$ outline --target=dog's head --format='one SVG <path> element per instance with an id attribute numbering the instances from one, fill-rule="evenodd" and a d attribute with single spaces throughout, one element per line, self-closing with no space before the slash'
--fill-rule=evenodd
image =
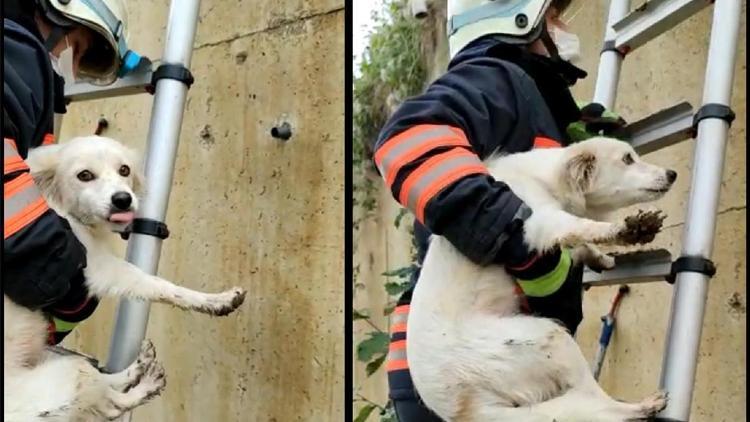
<path id="1" fill-rule="evenodd" d="M 113 139 L 96 136 L 73 138 L 66 144 L 39 147 L 30 151 L 27 161 L 31 169 L 31 173 L 37 184 L 47 197 L 54 201 L 73 217 L 88 226 L 103 226 L 115 231 L 123 231 L 132 220 L 139 203 L 139 198 L 143 192 L 143 178 L 140 164 L 136 153 Z"/>
<path id="2" fill-rule="evenodd" d="M 670 189 L 677 176 L 675 171 L 647 163 L 638 156 L 630 144 L 610 138 L 597 137 L 566 147 L 565 177 L 571 188 L 583 197 L 586 209 L 609 212 L 632 205 L 659 199 Z"/>

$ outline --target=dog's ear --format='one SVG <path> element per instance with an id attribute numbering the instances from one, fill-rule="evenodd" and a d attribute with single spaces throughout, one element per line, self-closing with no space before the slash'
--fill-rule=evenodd
<path id="1" fill-rule="evenodd" d="M 590 189 L 593 179 L 597 164 L 595 154 L 590 151 L 579 151 L 567 161 L 565 170 L 568 182 L 575 191 L 586 192 Z"/>
<path id="2" fill-rule="evenodd" d="M 133 190 L 136 196 L 140 198 L 144 197 L 145 191 L 145 177 L 140 163 L 134 170 L 132 174 L 133 178 Z"/>
<path id="3" fill-rule="evenodd" d="M 60 153 L 62 146 L 57 144 L 37 147 L 30 150 L 26 162 L 30 168 L 30 172 L 36 184 L 46 197 L 57 198 L 54 180 L 59 163 Z"/>

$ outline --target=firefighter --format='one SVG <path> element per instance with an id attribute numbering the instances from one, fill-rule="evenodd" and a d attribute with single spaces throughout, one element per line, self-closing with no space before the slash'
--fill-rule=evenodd
<path id="1" fill-rule="evenodd" d="M 618 128 L 622 119 L 610 119 L 600 105 L 592 104 L 580 110 L 569 89 L 587 73 L 572 64 L 580 54 L 578 37 L 568 31 L 561 17 L 571 0 L 522 0 L 495 2 L 480 0 L 448 0 L 448 37 L 451 60 L 447 72 L 430 85 L 424 94 L 405 100 L 382 129 L 374 148 L 374 162 L 396 200 L 415 215 L 415 241 L 420 262 L 425 256 L 429 234 L 442 235 L 472 261 L 481 265 L 501 264 L 517 280 L 525 312 L 557 320 L 573 334 L 582 318 L 582 266 L 572 266 L 569 250 L 559 248 L 542 256 L 526 247 L 522 236 L 523 222 L 533 211 L 502 182 L 491 177 L 481 161 L 496 152 L 515 153 L 537 148 L 561 147 L 581 138 L 581 126 L 593 130 Z M 390 397 L 401 422 L 428 422 L 440 420 L 420 403 L 410 377 L 404 344 L 412 286 L 400 299 L 392 317 L 391 338 L 392 346 L 386 366 L 389 380 Z"/>
<path id="2" fill-rule="evenodd" d="M 57 344 L 81 321 L 90 315 L 97 306 L 97 299 L 89 298 L 84 283 L 85 249 L 73 234 L 67 221 L 49 208 L 31 177 L 25 162 L 29 149 L 54 142 L 53 131 L 54 112 L 65 113 L 63 86 L 79 80 L 105 86 L 138 65 L 141 57 L 128 49 L 125 38 L 126 24 L 123 0 L 4 0 L 3 75 L 4 200 L 3 293 L 16 303 L 32 309 L 43 309 L 50 319 L 49 344 Z"/>

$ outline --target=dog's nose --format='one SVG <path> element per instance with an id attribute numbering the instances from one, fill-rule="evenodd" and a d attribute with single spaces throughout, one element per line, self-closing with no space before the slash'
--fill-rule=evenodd
<path id="1" fill-rule="evenodd" d="M 673 183 L 676 180 L 677 176 L 677 172 L 676 172 L 672 170 L 667 170 L 666 173 L 667 178 L 669 182 L 669 183 Z"/>
<path id="2" fill-rule="evenodd" d="M 132 197 L 129 193 L 125 192 L 117 192 L 111 196 L 111 201 L 114 206 L 115 207 L 120 210 L 128 210 L 132 202 Z"/>

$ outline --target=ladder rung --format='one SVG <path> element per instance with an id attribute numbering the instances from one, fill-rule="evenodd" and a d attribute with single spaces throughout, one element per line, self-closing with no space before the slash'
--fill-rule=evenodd
<path id="1" fill-rule="evenodd" d="M 86 83 L 77 83 L 65 88 L 65 98 L 71 101 L 76 102 L 91 100 L 146 93 L 146 88 L 151 85 L 152 74 L 151 63 L 146 61 L 147 65 L 135 70 L 122 78 L 118 78 L 113 84 L 106 86 L 99 86 Z"/>
<path id="2" fill-rule="evenodd" d="M 657 250 L 639 251 L 614 256 L 616 264 L 614 269 L 600 273 L 594 272 L 587 268 L 585 269 L 583 277 L 584 287 L 640 283 L 659 281 L 664 281 L 666 276 L 670 274 L 672 259 L 670 252 L 664 249 L 655 249 Z"/>
<path id="3" fill-rule="evenodd" d="M 687 102 L 683 102 L 669 108 L 662 110 L 626 126 L 613 136 L 628 141 L 640 156 L 675 144 L 692 137 L 693 113 L 693 107 Z"/>
<path id="4" fill-rule="evenodd" d="M 636 49 L 661 34 L 667 31 L 713 2 L 704 0 L 651 0 L 644 3 L 612 26 L 615 32 L 615 47 L 619 49 L 624 47 L 628 51 Z"/>

